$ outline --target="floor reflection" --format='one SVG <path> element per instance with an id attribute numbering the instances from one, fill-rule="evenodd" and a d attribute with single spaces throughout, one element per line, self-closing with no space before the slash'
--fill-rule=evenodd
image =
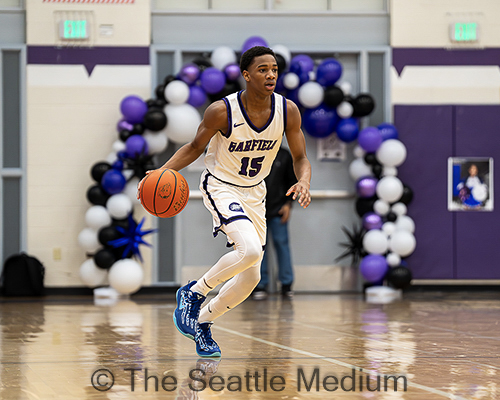
<path id="1" fill-rule="evenodd" d="M 483 294 L 481 298 L 435 296 L 425 297 L 413 295 L 395 303 L 380 305 L 365 303 L 361 296 L 323 295 L 298 295 L 291 301 L 273 295 L 264 301 L 247 301 L 217 321 L 213 333 L 223 352 L 223 359 L 201 359 L 196 355 L 194 342 L 179 334 L 171 322 L 175 296 L 141 297 L 105 304 L 95 304 L 91 298 L 0 299 L 1 371 L 0 400 L 47 399 L 210 399 L 222 397 L 233 399 L 321 399 L 335 397 L 354 399 L 500 399 L 499 382 L 500 360 L 496 350 L 500 342 L 500 302 L 496 297 Z M 377 377 L 405 376 L 409 390 L 390 390 L 394 383 L 390 380 L 387 392 L 381 379 L 381 390 L 370 391 L 367 386 L 368 378 L 372 389 L 376 388 Z"/>

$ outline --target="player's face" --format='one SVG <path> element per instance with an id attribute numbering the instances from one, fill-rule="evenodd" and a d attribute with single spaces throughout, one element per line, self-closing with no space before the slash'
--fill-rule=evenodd
<path id="1" fill-rule="evenodd" d="M 478 170 L 476 165 L 471 165 L 469 169 L 469 172 L 470 176 L 476 176 L 478 174 Z"/>
<path id="2" fill-rule="evenodd" d="M 275 89 L 278 76 L 278 67 L 275 58 L 271 55 L 265 55 L 255 57 L 252 62 L 244 73 L 245 80 L 247 81 L 247 85 L 252 85 L 257 90 L 267 92 L 267 94 L 271 94 Z"/>

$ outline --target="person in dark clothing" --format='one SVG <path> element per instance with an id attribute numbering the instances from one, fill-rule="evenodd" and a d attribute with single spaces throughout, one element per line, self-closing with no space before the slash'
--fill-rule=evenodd
<path id="1" fill-rule="evenodd" d="M 291 288 L 294 278 L 288 235 L 288 221 L 291 215 L 292 199 L 286 195 L 288 188 L 294 185 L 297 181 L 293 168 L 292 158 L 289 152 L 285 148 L 281 147 L 274 162 L 270 173 L 265 180 L 267 189 L 266 202 L 266 218 L 268 229 L 268 237 L 271 236 L 277 254 L 278 266 L 278 278 L 281 283 L 281 291 L 282 295 L 289 298 L 294 295 Z M 261 266 L 261 279 L 254 293 L 254 299 L 263 299 L 267 297 L 267 288 L 269 283 L 268 268 L 268 252 L 265 251 L 263 260 Z M 268 239 L 268 245 L 271 243 Z"/>

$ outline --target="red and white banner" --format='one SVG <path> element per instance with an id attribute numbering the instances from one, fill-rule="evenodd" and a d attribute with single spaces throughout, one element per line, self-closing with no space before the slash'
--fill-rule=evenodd
<path id="1" fill-rule="evenodd" d="M 58 3 L 65 3 L 96 4 L 131 4 L 135 2 L 135 0 L 43 0 L 43 2 Z"/>

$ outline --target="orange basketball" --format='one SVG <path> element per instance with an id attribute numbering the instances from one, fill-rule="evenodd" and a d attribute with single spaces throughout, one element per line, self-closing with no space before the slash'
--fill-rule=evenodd
<path id="1" fill-rule="evenodd" d="M 151 214 L 158 217 L 165 218 L 173 217 L 181 212 L 187 204 L 189 196 L 189 188 L 187 182 L 183 176 L 175 170 L 167 169 L 153 171 L 146 176 L 142 184 L 140 192 L 140 200 L 143 207 Z"/>

